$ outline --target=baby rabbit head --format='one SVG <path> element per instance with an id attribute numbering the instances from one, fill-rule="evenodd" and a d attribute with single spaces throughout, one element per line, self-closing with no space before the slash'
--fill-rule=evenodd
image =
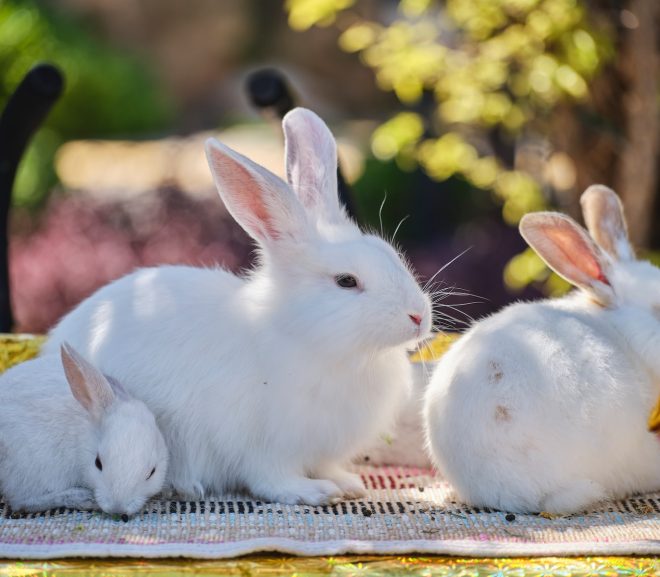
<path id="1" fill-rule="evenodd" d="M 376 349 L 400 345 L 426 336 L 431 327 L 431 309 L 429 299 L 419 286 L 405 261 L 390 244 L 375 235 L 363 232 L 346 214 L 338 199 L 337 180 L 337 150 L 335 140 L 325 123 L 309 110 L 297 108 L 287 114 L 283 121 L 287 182 L 215 140 L 207 140 L 207 157 L 217 188 L 228 210 L 245 231 L 258 243 L 261 263 L 252 274 L 251 282 L 267 306 L 294 330 L 327 347 L 356 347 Z"/>
<path id="2" fill-rule="evenodd" d="M 660 269 L 645 261 L 637 260 L 628 237 L 627 226 L 621 202 L 615 192 L 603 185 L 595 185 L 588 188 L 581 197 L 581 204 L 585 221 L 590 235 L 570 217 L 556 213 L 542 212 L 525 215 L 520 224 L 520 232 L 527 242 L 545 261 L 555 271 L 574 285 L 582 289 L 599 305 L 610 308 L 631 305 L 648 311 L 660 320 Z"/>
<path id="3" fill-rule="evenodd" d="M 107 513 L 131 516 L 137 512 L 149 498 L 161 490 L 166 474 L 168 455 L 164 440 L 152 414 L 144 404 L 130 396 L 117 382 L 106 377 L 68 344 L 64 343 L 61 348 L 61 357 L 66 377 L 75 398 L 88 414 L 95 433 L 94 439 L 87 445 L 91 448 L 86 458 L 84 475 L 93 491 L 99 507 Z"/>

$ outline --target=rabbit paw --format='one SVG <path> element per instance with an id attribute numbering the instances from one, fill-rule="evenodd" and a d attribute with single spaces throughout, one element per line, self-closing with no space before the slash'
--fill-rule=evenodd
<path id="1" fill-rule="evenodd" d="M 84 488 L 73 488 L 63 493 L 63 503 L 66 507 L 84 510 L 93 510 L 98 509 L 94 494 L 90 489 Z"/>
<path id="2" fill-rule="evenodd" d="M 349 499 L 359 499 L 365 497 L 367 493 L 362 479 L 359 475 L 340 470 L 334 472 L 328 477 L 342 490 L 344 498 Z"/>
<path id="3" fill-rule="evenodd" d="M 31 495 L 29 499 L 17 501 L 14 508 L 26 512 L 37 512 L 62 507 L 81 510 L 95 510 L 99 508 L 95 500 L 93 492 L 90 489 L 81 487 L 73 487 L 62 491 L 46 493 L 42 495 Z"/>
<path id="4" fill-rule="evenodd" d="M 301 478 L 284 485 L 280 484 L 280 488 L 273 496 L 276 502 L 291 504 L 322 505 L 335 503 L 341 500 L 343 492 L 334 482 L 327 480 Z"/>

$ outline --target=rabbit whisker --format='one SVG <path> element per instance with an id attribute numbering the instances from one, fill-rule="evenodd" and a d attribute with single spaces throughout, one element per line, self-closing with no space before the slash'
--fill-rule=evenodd
<path id="1" fill-rule="evenodd" d="M 427 284 L 433 281 L 437 276 L 437 275 L 443 271 L 457 260 L 466 254 L 473 247 L 468 247 L 440 268 L 427 282 Z M 427 285 L 424 285 L 424 290 Z"/>
<path id="2" fill-rule="evenodd" d="M 395 241 L 396 234 L 397 234 L 401 226 L 410 216 L 411 215 L 405 215 L 399 222 L 392 236 L 391 243 L 393 244 Z"/>
<path id="3" fill-rule="evenodd" d="M 380 205 L 378 214 L 379 218 L 380 228 L 380 232 L 381 238 L 384 234 L 383 227 L 382 212 L 386 201 L 387 199 L 387 190 L 386 192 L 385 190 L 383 199 Z"/>

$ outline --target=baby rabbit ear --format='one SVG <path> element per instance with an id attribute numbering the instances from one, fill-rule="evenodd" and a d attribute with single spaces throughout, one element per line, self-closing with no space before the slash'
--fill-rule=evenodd
<path id="1" fill-rule="evenodd" d="M 339 202 L 337 176 L 337 148 L 335 139 L 326 124 L 312 111 L 302 108 L 295 108 L 284 116 L 283 127 L 285 138 L 285 156 L 287 180 L 306 209 L 317 213 L 331 221 L 344 220 L 346 216 Z"/>
<path id="2" fill-rule="evenodd" d="M 100 419 L 104 412 L 115 400 L 115 395 L 105 376 L 95 367 L 88 362 L 72 347 L 67 343 L 63 343 L 61 347 L 61 357 L 66 377 L 75 398 L 96 420 Z"/>
<path id="3" fill-rule="evenodd" d="M 628 237 L 627 226 L 621 202 L 617 194 L 611 189 L 602 185 L 591 185 L 582 195 L 580 201 L 586 225 L 593 239 L 601 247 L 617 260 L 634 260 L 634 252 Z"/>
<path id="4" fill-rule="evenodd" d="M 207 139 L 206 144 L 206 155 L 217 189 L 229 212 L 245 231 L 261 244 L 267 244 L 271 241 L 289 238 L 296 239 L 304 236 L 307 220 L 303 207 L 294 193 L 284 181 L 266 169 L 214 139 Z"/>
<path id="5" fill-rule="evenodd" d="M 520 233 L 526 241 L 553 270 L 572 284 L 589 292 L 602 306 L 609 306 L 614 303 L 615 296 L 607 276 L 610 266 L 608 258 L 581 227 L 572 219 L 562 214 L 550 212 L 538 212 L 525 215 L 520 222 Z"/>

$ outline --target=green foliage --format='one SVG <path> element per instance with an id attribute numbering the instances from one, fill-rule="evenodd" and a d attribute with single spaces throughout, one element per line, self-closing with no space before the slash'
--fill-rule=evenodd
<path id="1" fill-rule="evenodd" d="M 612 52 L 608 40 L 589 25 L 581 0 L 399 0 L 399 17 L 387 24 L 368 20 L 353 12 L 346 13 L 352 2 L 340 1 L 288 0 L 290 26 L 300 29 L 336 21 L 343 30 L 338 44 L 344 51 L 357 53 L 364 64 L 374 70 L 378 84 L 383 90 L 393 91 L 404 106 L 417 103 L 425 93 L 433 96 L 435 104 L 433 116 L 427 119 L 413 112 L 401 112 L 376 129 L 372 137 L 372 152 L 381 160 L 395 159 L 403 169 L 420 166 L 434 179 L 441 181 L 458 175 L 475 187 L 492 191 L 502 203 L 504 220 L 513 225 L 527 212 L 546 208 L 540 184 L 533 176 L 506 164 L 489 141 L 494 131 L 509 141 L 526 131 L 544 131 L 550 112 L 562 102 L 578 102 L 587 99 L 589 82 Z M 556 277 L 552 277 L 534 254 L 525 253 L 511 260 L 505 278 L 511 288 L 521 288 L 533 280 L 545 281 L 548 292 L 559 291 L 563 286 Z"/>
<path id="2" fill-rule="evenodd" d="M 66 84 L 64 94 L 49 116 L 43 128 L 38 134 L 25 157 L 18 174 L 14 198 L 17 204 L 34 205 L 41 201 L 55 181 L 52 164 L 55 151 L 62 142 L 72 138 L 108 137 L 153 131 L 165 127 L 170 115 L 170 108 L 156 84 L 138 61 L 104 45 L 83 30 L 82 26 L 34 0 L 0 0 L 0 102 L 5 102 L 27 71 L 37 62 L 46 61 L 54 63 L 64 71 Z"/>

